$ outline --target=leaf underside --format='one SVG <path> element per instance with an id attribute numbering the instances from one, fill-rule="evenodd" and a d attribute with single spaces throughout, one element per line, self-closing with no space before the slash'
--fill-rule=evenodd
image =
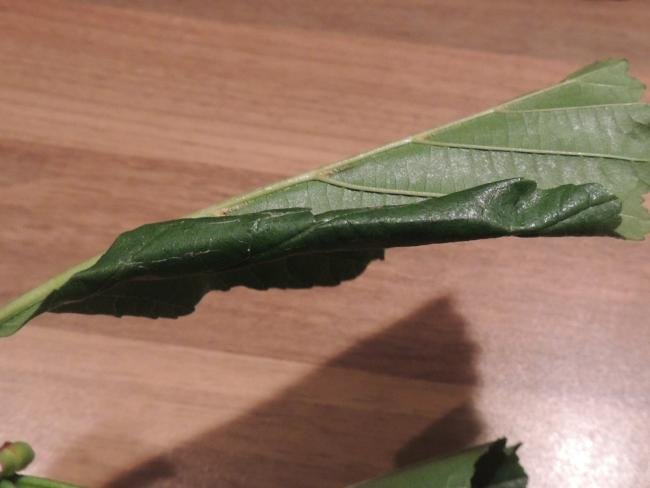
<path id="1" fill-rule="evenodd" d="M 10 335 L 37 314 L 47 311 L 174 317 L 189 313 L 206 292 L 240 285 L 255 288 L 302 288 L 317 285 L 334 285 L 358 275 L 388 247 L 511 235 L 608 235 L 641 240 L 650 230 L 650 218 L 641 198 L 650 190 L 650 106 L 639 101 L 645 86 L 627 74 L 627 62 L 609 59 L 586 67 L 554 86 L 519 98 L 472 117 L 412 137 L 209 208 L 194 215 L 199 220 L 185 219 L 146 226 L 122 235 L 101 259 L 82 264 L 79 273 L 65 273 L 0 309 L 0 335 Z M 295 234 L 320 237 L 295 248 L 283 248 L 282 238 L 296 244 Z M 486 192 L 504 197 L 493 208 L 477 194 Z M 406 242 L 407 227 L 417 228 L 422 241 Z M 214 267 L 211 258 L 225 253 L 221 267 Z M 587 207 L 576 216 L 565 213 L 586 203 Z M 430 229 L 423 231 L 417 223 L 425 220 Z M 550 227 L 546 219 L 563 218 Z M 276 243 L 259 252 L 266 241 Z M 523 202 L 535 211 L 516 206 Z M 444 207 L 453 201 L 458 209 Z M 339 242 L 345 235 L 348 240 L 344 246 Z M 517 193 L 519 201 L 507 201 Z M 546 198 L 555 203 L 538 204 Z"/>
<path id="2" fill-rule="evenodd" d="M 650 230 L 650 216 L 642 204 L 642 196 L 650 191 L 650 105 L 640 102 L 645 86 L 627 74 L 628 64 L 623 60 L 608 60 L 595 63 L 571 75 L 559 84 L 503 104 L 476 116 L 429 131 L 350 160 L 321 172 L 317 177 L 244 203 L 228 212 L 242 213 L 273 208 L 308 207 L 317 213 L 335 209 L 409 203 L 423 198 L 448 194 L 487 183 L 515 177 L 535 180 L 542 189 L 567 184 L 598 183 L 620 198 L 623 204 L 622 219 L 616 233 L 628 239 L 642 239 Z"/>
<path id="3" fill-rule="evenodd" d="M 516 453 L 518 446 L 512 447 L 506 447 L 506 439 L 500 439 L 489 444 L 472 448 L 453 456 L 439 460 L 420 464 L 416 466 L 397 471 L 381 477 L 354 485 L 348 488 L 444 488 L 448 487 L 461 488 L 523 488 L 527 486 L 528 477 L 520 464 Z"/>

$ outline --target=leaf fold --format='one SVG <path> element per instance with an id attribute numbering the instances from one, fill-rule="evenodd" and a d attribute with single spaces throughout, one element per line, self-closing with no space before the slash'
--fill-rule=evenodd
<path id="1" fill-rule="evenodd" d="M 534 181 L 511 179 L 409 204 L 370 208 L 337 210 L 315 215 L 308 209 L 274 210 L 235 216 L 182 219 L 145 225 L 121 235 L 108 250 L 93 266 L 74 275 L 61 287 L 49 295 L 37 313 L 46 311 L 134 315 L 152 317 L 176 317 L 190 313 L 204 294 L 211 290 L 224 290 L 240 285 L 261 289 L 272 288 L 296 288 L 337 284 L 362 272 L 371 260 L 382 257 L 385 248 L 507 236 L 612 235 L 620 222 L 621 201 L 599 185 L 566 185 L 546 190 L 538 189 Z"/>

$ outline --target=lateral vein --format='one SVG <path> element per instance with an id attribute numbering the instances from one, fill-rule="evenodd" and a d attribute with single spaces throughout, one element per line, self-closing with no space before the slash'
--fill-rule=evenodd
<path id="1" fill-rule="evenodd" d="M 620 160 L 634 162 L 650 162 L 650 158 L 634 158 L 625 156 L 608 154 L 573 151 L 552 150 L 525 148 L 521 148 L 500 146 L 480 145 L 461 143 L 455 143 L 429 140 L 420 137 L 412 138 L 412 143 L 416 143 L 440 147 L 489 151 L 511 152 L 533 154 L 542 154 L 584 157 Z"/>
<path id="2" fill-rule="evenodd" d="M 440 193 L 420 191 L 403 190 L 359 185 L 342 181 L 325 176 L 319 175 L 314 180 L 335 186 L 351 190 L 373 193 L 407 196 L 431 198 L 434 197 L 441 197 L 447 195 L 446 193 Z"/>
<path id="3" fill-rule="evenodd" d="M 577 106 L 530 109 L 510 109 L 506 107 L 496 110 L 497 113 L 518 113 L 541 112 L 566 111 L 575 110 L 607 108 L 626 107 L 638 106 L 639 107 L 650 106 L 650 105 L 640 102 L 627 102 L 623 103 L 617 103 L 597 104 Z"/>

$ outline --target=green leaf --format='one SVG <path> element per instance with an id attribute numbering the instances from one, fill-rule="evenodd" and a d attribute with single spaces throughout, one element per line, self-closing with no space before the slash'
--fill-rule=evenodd
<path id="1" fill-rule="evenodd" d="M 511 488 L 526 488 L 528 476 L 520 465 L 516 452 L 518 446 L 512 447 L 506 447 L 506 439 L 500 439 L 492 443 L 472 448 L 456 455 L 439 460 L 424 463 L 411 467 L 371 480 L 354 485 L 348 488 Z"/>
<path id="2" fill-rule="evenodd" d="M 554 86 L 513 100 L 479 114 L 229 200 L 196 213 L 190 217 L 234 216 L 288 208 L 307 208 L 314 217 L 330 211 L 412 204 L 436 197 L 450 196 L 482 185 L 517 178 L 535 181 L 541 189 L 551 189 L 565 185 L 599 184 L 598 191 L 616 198 L 621 207 L 614 229 L 610 229 L 611 219 L 601 225 L 608 233 L 631 239 L 642 239 L 650 230 L 650 218 L 642 203 L 642 196 L 650 190 L 650 106 L 639 102 L 644 86 L 627 74 L 627 63 L 622 60 L 607 60 L 585 67 Z M 269 287 L 301 287 L 316 284 L 332 285 L 360 274 L 369 262 L 382 256 L 382 249 L 351 247 L 344 249 L 333 249 L 292 255 L 211 273 L 209 278 L 188 277 L 185 272 L 176 277 L 134 284 L 134 280 L 111 284 L 112 296 L 106 291 L 89 293 L 86 299 L 75 298 L 70 305 L 63 291 L 77 288 L 78 278 L 68 283 L 75 274 L 91 268 L 100 257 L 95 257 L 52 279 L 0 309 L 0 335 L 9 335 L 40 312 L 51 309 L 156 316 L 174 316 L 189 312 L 204 293 L 211 289 L 225 290 L 233 286 L 242 285 L 263 289 Z M 158 297 L 173 294 L 182 298 L 160 302 Z M 462 229 L 456 228 L 461 233 L 453 239 L 468 238 Z M 482 206 L 477 200 L 474 211 Z M 137 298 L 126 296 L 136 292 Z"/>

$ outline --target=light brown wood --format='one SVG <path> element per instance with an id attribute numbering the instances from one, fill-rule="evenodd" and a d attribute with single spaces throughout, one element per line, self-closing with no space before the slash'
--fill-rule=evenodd
<path id="1" fill-rule="evenodd" d="M 92 486 L 337 487 L 405 464 L 504 435 L 524 443 L 521 453 L 534 487 L 621 487 L 650 485 L 650 301 L 650 244 L 601 239 L 506 239 L 392 251 L 359 279 L 336 288 L 261 293 L 242 289 L 206 297 L 193 316 L 173 322 L 66 315 L 40 317 L 13 338 L 1 341 L 0 438 L 29 440 L 39 453 L 31 472 Z M 0 301 L 6 301 L 53 274 L 103 249 L 118 232 L 147 221 L 176 217 L 253 188 L 469 114 L 556 81 L 575 68 L 601 57 L 628 56 L 635 75 L 650 83 L 649 32 L 650 12 L 645 2 L 396 1 L 263 1 L 214 2 L 157 0 L 85 2 L 67 0 L 25 2 L 0 0 Z"/>

